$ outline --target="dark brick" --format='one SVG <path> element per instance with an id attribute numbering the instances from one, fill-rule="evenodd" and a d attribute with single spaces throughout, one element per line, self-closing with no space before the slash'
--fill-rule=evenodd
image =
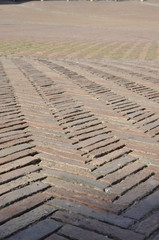
<path id="1" fill-rule="evenodd" d="M 46 240 L 67 240 L 68 238 L 63 237 L 59 235 L 57 235 L 56 233 L 51 235 L 48 237 L 44 239 Z"/>
<path id="2" fill-rule="evenodd" d="M 128 148 L 124 147 L 125 148 L 119 149 L 116 151 L 110 153 L 102 157 L 95 159 L 92 160 L 91 163 L 93 165 L 99 166 L 104 164 L 105 163 L 106 163 L 113 160 L 121 157 L 128 154 L 130 151 Z"/>
<path id="3" fill-rule="evenodd" d="M 1 150 L 0 154 L 0 158 L 5 157 L 9 155 L 13 154 L 17 152 L 19 152 L 23 150 L 29 149 L 34 147 L 35 146 L 29 143 L 25 143 L 23 144 L 18 145 L 11 147 L 10 147 L 6 149 Z"/>
<path id="4" fill-rule="evenodd" d="M 152 214 L 140 222 L 136 224 L 133 228 L 136 232 L 138 232 L 147 236 L 147 237 L 154 232 L 159 228 L 159 211 L 153 213 Z"/>
<path id="5" fill-rule="evenodd" d="M 13 170 L 10 172 L 5 173 L 0 175 L 0 184 L 4 184 L 5 183 L 13 180 L 23 176 L 32 172 L 35 172 L 40 170 L 41 168 L 37 165 L 28 165 L 30 166 L 21 167 L 23 168 Z"/>
<path id="6" fill-rule="evenodd" d="M 144 182 L 138 185 L 129 191 L 124 195 L 119 198 L 119 199 L 114 202 L 114 210 L 115 208 L 118 209 L 120 211 L 126 209 L 129 205 L 133 203 L 137 200 L 139 200 L 149 194 L 155 189 L 159 186 L 159 181 L 157 181 L 152 177 L 150 178 Z M 119 208 L 118 206 L 119 203 Z"/>
<path id="7" fill-rule="evenodd" d="M 0 224 L 1 224 L 17 216 L 17 215 L 21 215 L 27 211 L 31 210 L 31 209 L 36 207 L 44 202 L 45 202 L 50 199 L 50 196 L 48 195 L 44 192 L 39 192 L 41 193 L 36 193 L 33 195 L 26 197 L 26 198 L 19 201 L 11 205 L 0 210 Z"/>
<path id="8" fill-rule="evenodd" d="M 119 170 L 107 175 L 103 178 L 102 177 L 101 181 L 104 182 L 111 184 L 115 183 L 122 180 L 123 179 L 127 176 L 128 176 L 133 173 L 141 169 L 146 166 L 144 163 L 140 163 L 139 161 L 134 161 L 136 162 L 133 162 L 120 169 L 117 169 Z"/>
<path id="9" fill-rule="evenodd" d="M 123 228 L 127 228 L 131 225 L 133 224 L 134 220 L 126 217 L 121 216 L 108 212 L 99 211 L 88 207 L 84 205 L 80 205 L 66 200 L 56 199 L 52 199 L 54 200 L 50 200 L 49 203 L 50 204 L 56 207 L 61 209 L 65 209 L 71 212 L 83 215 L 84 216 L 92 218 L 97 220 L 115 225 Z"/>
<path id="10" fill-rule="evenodd" d="M 27 157 L 31 155 L 32 156 L 36 154 L 37 152 L 37 151 L 31 148 L 32 149 L 25 149 L 22 151 L 12 154 L 2 158 L 1 160 L 0 158 L 0 165 L 7 163 L 8 163 L 17 159 L 24 158 L 22 157 Z"/>
<path id="11" fill-rule="evenodd" d="M 8 183 L 6 183 L 2 185 L 0 185 L 0 195 L 6 194 L 6 193 L 14 190 L 14 189 L 22 187 L 39 180 L 39 181 L 45 178 L 44 177 L 44 176 L 40 173 L 34 172 L 32 173 L 17 179 L 13 179 L 15 180 Z"/>
<path id="12" fill-rule="evenodd" d="M 48 185 L 41 182 L 36 182 L 24 187 L 13 191 L 5 194 L 0 197 L 0 206 L 1 208 L 10 204 L 16 201 L 33 194 L 34 193 L 39 192 L 37 191 L 41 191 L 47 188 L 48 186 Z"/>
<path id="13" fill-rule="evenodd" d="M 4 143 L 0 145 L 0 151 L 2 149 L 9 148 L 16 145 L 21 144 L 27 143 L 31 142 L 31 139 L 29 138 L 19 138 L 21 139 L 17 139 L 9 142 Z"/>
<path id="14" fill-rule="evenodd" d="M 133 162 L 137 159 L 136 158 L 130 155 L 127 155 L 123 156 L 110 162 L 109 162 L 102 166 L 98 168 L 94 171 L 96 175 L 100 175 L 104 176 L 114 171 L 119 169 L 125 165 L 129 163 Z"/>
<path id="15" fill-rule="evenodd" d="M 12 219 L 4 224 L 0 226 L 0 238 L 3 239 L 4 237 L 8 237 L 12 234 L 15 233 L 23 228 L 28 226 L 41 219 L 42 218 L 46 217 L 55 211 L 56 211 L 56 209 L 50 206 L 44 205 L 42 205 L 18 217 Z"/>
<path id="16" fill-rule="evenodd" d="M 135 204 L 122 215 L 128 217 L 133 218 L 139 220 L 152 211 L 158 208 L 159 206 L 159 191 L 155 191 L 155 192 L 143 199 L 139 202 Z"/>
<path id="17" fill-rule="evenodd" d="M 52 218 L 58 220 L 62 221 L 64 223 L 76 226 L 82 228 L 92 231 L 94 231 L 105 236 L 109 236 L 109 237 L 121 239 L 121 240 L 126 239 L 132 240 L 136 239 L 137 240 L 145 238 L 140 234 L 135 233 L 132 231 L 121 228 L 105 223 L 90 218 L 86 218 L 86 217 L 79 214 L 76 214 L 68 212 L 61 211 L 57 211 L 56 213 L 52 215 Z"/>
<path id="18" fill-rule="evenodd" d="M 6 164 L 2 165 L 0 169 L 0 173 L 5 173 L 7 172 L 15 169 L 18 168 L 25 166 L 29 164 L 31 164 L 39 161 L 37 157 L 36 156 L 32 157 L 33 156 L 26 156 L 28 157 L 21 158 L 14 161 L 12 161 Z"/>
<path id="19" fill-rule="evenodd" d="M 67 237 L 73 238 L 75 240 L 108 240 L 111 239 L 106 236 L 104 236 L 100 234 L 83 229 L 73 226 L 69 225 L 65 225 L 63 228 L 58 231 L 58 234 L 60 234 Z"/>
<path id="20" fill-rule="evenodd" d="M 126 177 L 124 180 L 114 186 L 112 186 L 112 188 L 107 192 L 110 193 L 115 193 L 120 196 L 121 194 L 122 196 L 124 192 L 129 190 L 130 189 L 134 186 L 139 184 L 139 183 L 144 181 L 145 179 L 149 178 L 152 174 L 152 172 L 147 169 L 149 168 L 144 168 L 144 169 L 138 172 Z"/>
<path id="21" fill-rule="evenodd" d="M 62 224 L 54 220 L 50 219 L 46 219 L 46 220 L 41 221 L 26 229 L 16 234 L 12 237 L 8 238 L 8 240 L 38 240 L 47 236 L 48 236 L 48 234 L 52 233 L 58 230 L 62 225 Z"/>

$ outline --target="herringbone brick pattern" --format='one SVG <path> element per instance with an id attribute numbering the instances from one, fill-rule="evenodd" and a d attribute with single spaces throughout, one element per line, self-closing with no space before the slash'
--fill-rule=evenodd
<path id="1" fill-rule="evenodd" d="M 18 240 L 20 239 L 75 240 L 133 239 L 158 239 L 159 235 L 159 164 L 158 160 L 159 152 L 158 144 L 159 140 L 159 111 L 158 64 L 149 62 L 128 62 L 87 60 L 70 60 L 54 59 L 50 60 L 25 58 L 0 58 L 0 116 L 1 120 L 0 127 L 1 144 L 0 151 L 0 239 Z"/>

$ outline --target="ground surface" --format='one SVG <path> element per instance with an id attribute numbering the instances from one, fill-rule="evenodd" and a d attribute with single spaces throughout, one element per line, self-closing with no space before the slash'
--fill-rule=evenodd
<path id="1" fill-rule="evenodd" d="M 22 3 L 18 0 L 17 4 L 0 4 L 0 54 L 2 55 L 27 56 L 54 57 L 67 57 L 71 58 L 78 57 L 92 58 L 122 59 L 131 60 L 135 59 L 144 60 L 159 60 L 159 29 L 158 25 L 159 19 L 159 4 L 151 1 L 147 1 L 143 3 L 134 1 L 127 2 L 89 2 L 85 1 L 81 2 L 76 1 L 70 2 L 57 2 L 47 1 L 45 2 L 33 1 Z"/>
<path id="2" fill-rule="evenodd" d="M 9 3 L 0 5 L 0 56 L 0 210 L 0 239 L 19 240 L 100 240 L 108 239 L 119 240 L 159 240 L 159 234 L 159 118 L 159 57 L 158 38 L 159 34 L 158 25 L 158 3 L 154 0 L 143 4 L 134 2 L 125 3 L 99 2 L 94 3 L 86 2 L 27 2 L 16 5 Z"/>

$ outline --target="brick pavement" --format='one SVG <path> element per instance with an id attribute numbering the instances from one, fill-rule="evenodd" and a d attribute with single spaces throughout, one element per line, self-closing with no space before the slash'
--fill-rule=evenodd
<path id="1" fill-rule="evenodd" d="M 158 63 L 143 62 L 93 61 L 53 59 L 48 60 L 25 58 L 0 58 L 0 116 L 1 120 L 0 127 L 0 215 L 0 239 L 64 240 L 65 239 L 75 240 L 133 239 L 158 239 L 159 233 L 159 164 L 158 160 L 159 152 L 158 144 L 159 138 L 159 114 Z"/>

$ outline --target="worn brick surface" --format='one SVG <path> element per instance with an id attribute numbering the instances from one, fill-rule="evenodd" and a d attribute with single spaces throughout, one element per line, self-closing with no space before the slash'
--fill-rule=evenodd
<path id="1" fill-rule="evenodd" d="M 155 212 L 154 212 L 149 216 L 144 219 L 139 223 L 138 223 L 132 228 L 137 232 L 145 234 L 147 237 L 151 234 L 158 229 L 159 223 L 159 212 L 157 211 Z"/>
<path id="2" fill-rule="evenodd" d="M 80 228 L 70 225 L 65 225 L 60 231 L 59 229 L 59 234 L 61 234 L 67 237 L 72 237 L 77 240 L 81 240 L 85 238 L 85 239 L 92 240 L 104 240 L 109 239 L 107 240 L 111 239 L 106 236 L 104 236 L 100 234 L 86 230 L 84 230 Z"/>
<path id="3" fill-rule="evenodd" d="M 34 239 L 59 240 L 74 239 L 78 240 L 109 239 L 158 239 L 158 193 L 159 181 L 158 156 L 159 112 L 158 107 L 159 99 L 157 78 L 148 78 L 152 75 L 157 74 L 157 62 L 155 68 L 149 63 L 135 63 L 109 61 L 105 64 L 101 61 L 62 60 L 58 59 L 49 60 L 25 58 L 0 58 L 0 121 L 0 219 L 0 239 Z M 144 72 L 145 80 L 141 76 L 141 68 Z"/>
<path id="4" fill-rule="evenodd" d="M 158 208 L 158 202 L 159 196 L 158 198 L 159 192 L 159 191 L 156 191 L 154 192 L 150 195 L 148 196 L 143 200 L 138 203 L 137 203 L 125 212 L 123 215 L 129 217 L 133 218 L 138 220 L 142 218 L 146 215 L 152 211 L 153 211 Z"/>
<path id="5" fill-rule="evenodd" d="M 70 214 L 69 212 L 57 211 L 56 213 L 52 215 L 52 218 L 55 219 L 60 220 L 65 223 L 80 227 L 85 228 L 89 230 L 95 231 L 99 233 L 99 234 L 103 234 L 105 236 L 110 236 L 115 238 L 124 239 L 143 239 L 143 237 L 141 234 L 137 234 L 129 230 L 124 230 L 118 227 L 111 225 L 95 220 L 84 217 L 86 216 L 82 216 L 79 214 Z"/>
<path id="6" fill-rule="evenodd" d="M 58 230 L 62 225 L 62 224 L 58 222 L 51 219 L 45 219 L 47 220 L 40 221 L 32 226 L 32 227 L 27 228 L 27 229 L 20 232 L 9 238 L 7 239 L 14 240 L 22 240 L 26 239 L 31 240 L 37 240 L 44 237 L 48 236 L 48 234 L 52 233 Z"/>

